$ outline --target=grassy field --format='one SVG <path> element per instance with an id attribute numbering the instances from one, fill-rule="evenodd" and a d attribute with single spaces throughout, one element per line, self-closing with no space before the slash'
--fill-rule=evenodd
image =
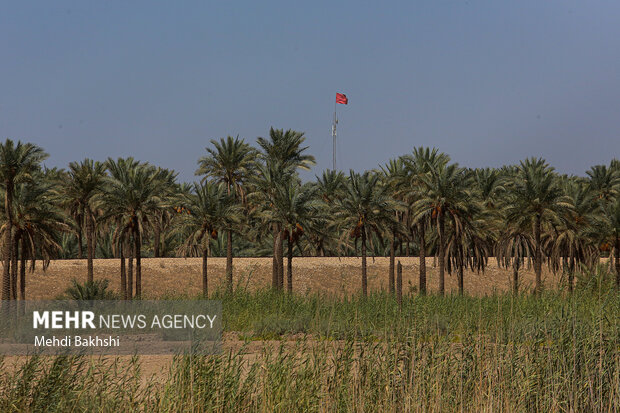
<path id="1" fill-rule="evenodd" d="M 260 275 L 261 282 L 239 288 L 232 296 L 214 292 L 214 297 L 223 300 L 225 337 L 223 354 L 205 357 L 109 357 L 102 359 L 72 357 L 4 358 L 0 383 L 0 411 L 148 411 L 152 412 L 211 411 L 314 411 L 395 412 L 421 411 L 444 412 L 454 411 L 559 412 L 578 411 L 613 412 L 620 411 L 620 295 L 602 283 L 581 284 L 571 297 L 562 291 L 548 290 L 542 296 L 493 294 L 491 288 L 470 296 L 405 295 L 401 309 L 393 298 L 380 290 L 381 283 L 374 284 L 374 291 L 367 300 L 356 295 L 311 288 L 307 294 L 279 294 L 264 288 L 268 275 Z M 196 298 L 199 283 L 191 289 L 144 289 L 147 293 L 167 299 Z M 181 260 L 165 261 L 160 273 L 175 271 L 169 263 Z M 197 284 L 200 278 L 187 272 L 183 273 Z M 150 262 L 145 273 L 157 267 L 156 262 Z"/>

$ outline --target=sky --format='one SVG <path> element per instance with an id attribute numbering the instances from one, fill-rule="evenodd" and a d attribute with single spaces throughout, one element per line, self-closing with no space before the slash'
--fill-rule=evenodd
<path id="1" fill-rule="evenodd" d="M 338 105 L 337 169 L 358 171 L 377 167 L 420 146 L 436 147 L 465 167 L 494 167 L 516 163 L 529 156 L 543 157 L 561 173 L 583 175 L 592 165 L 606 163 L 620 154 L 620 3 L 616 0 L 424 1 L 387 2 L 365 1 L 82 1 L 0 1 L 0 138 L 27 141 L 43 147 L 49 155 L 46 166 L 66 167 L 69 162 L 89 158 L 98 160 L 130 156 L 178 171 L 180 181 L 195 181 L 194 172 L 211 139 L 237 135 L 254 144 L 257 136 L 267 137 L 271 127 L 302 131 L 318 165 L 301 176 L 310 180 L 332 165 L 331 125 L 336 91 L 348 95 L 349 105 Z"/>

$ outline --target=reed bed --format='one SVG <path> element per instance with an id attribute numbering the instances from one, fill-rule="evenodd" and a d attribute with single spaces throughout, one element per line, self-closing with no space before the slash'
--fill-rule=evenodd
<path id="1" fill-rule="evenodd" d="M 366 299 L 289 295 L 264 291 L 243 291 L 217 297 L 223 300 L 227 340 L 240 341 L 240 346 L 214 356 L 175 356 L 166 380 L 144 379 L 138 356 L 123 364 L 114 358 L 96 359 L 81 357 L 30 358 L 16 369 L 3 366 L 0 381 L 0 412 L 37 411 L 262 412 L 448 412 L 452 411 L 501 412 L 620 412 L 620 294 L 599 288 L 595 291 L 578 291 L 572 295 L 550 291 L 539 296 L 496 295 L 484 297 L 436 296 L 405 296 L 401 308 L 391 296 L 377 293 Z M 262 340 L 269 340 L 255 353 L 248 349 Z"/>

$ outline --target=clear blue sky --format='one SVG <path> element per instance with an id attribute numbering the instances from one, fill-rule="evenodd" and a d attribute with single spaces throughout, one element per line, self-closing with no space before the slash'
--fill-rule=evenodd
<path id="1" fill-rule="evenodd" d="M 380 2 L 208 1 L 57 1 L 0 2 L 0 137 L 25 140 L 43 146 L 50 155 L 46 165 L 64 167 L 74 159 L 131 156 L 179 171 L 181 180 L 193 180 L 196 163 L 211 139 L 236 134 L 254 143 L 257 136 L 266 136 L 270 126 L 304 131 L 318 166 L 305 179 L 331 166 L 331 125 L 336 91 L 348 94 L 349 106 L 339 105 L 339 169 L 371 169 L 420 145 L 438 147 L 464 166 L 479 167 L 515 163 L 528 156 L 543 156 L 561 172 L 583 175 L 587 168 L 620 156 L 620 5 L 617 0 L 432 1 Z"/>

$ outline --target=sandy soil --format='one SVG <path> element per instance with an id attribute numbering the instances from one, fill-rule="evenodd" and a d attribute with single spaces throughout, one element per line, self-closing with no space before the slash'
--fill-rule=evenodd
<path id="1" fill-rule="evenodd" d="M 361 288 L 361 258 L 303 257 L 293 259 L 293 281 L 294 291 L 301 293 L 318 292 L 333 295 L 356 294 Z M 202 287 L 201 258 L 148 258 L 142 260 L 142 281 L 144 298 L 156 298 L 169 295 L 199 295 Z M 44 272 L 39 264 L 34 273 L 27 273 L 27 299 L 53 299 L 64 292 L 74 277 L 83 282 L 86 278 L 86 260 L 55 260 Z M 495 260 L 491 259 L 490 264 L 484 273 L 465 271 L 465 292 L 472 295 L 484 295 L 509 290 L 511 271 L 498 268 Z M 234 285 L 254 289 L 267 287 L 271 284 L 272 258 L 234 258 Z M 368 258 L 369 290 L 388 289 L 388 258 Z M 118 290 L 120 285 L 119 272 L 120 261 L 116 259 L 97 259 L 94 263 L 95 279 L 109 278 L 112 289 Z M 403 294 L 414 291 L 418 289 L 418 257 L 398 257 L 403 266 Z M 223 283 L 225 272 L 225 258 L 209 258 L 209 288 L 211 293 Z M 427 277 L 430 290 L 438 290 L 438 269 L 433 264 L 433 258 L 427 258 Z M 548 288 L 556 288 L 560 274 L 553 274 L 543 267 L 543 281 Z M 520 272 L 522 288 L 530 288 L 534 283 L 533 269 L 527 269 Z M 456 274 L 446 275 L 446 291 L 458 291 Z"/>

